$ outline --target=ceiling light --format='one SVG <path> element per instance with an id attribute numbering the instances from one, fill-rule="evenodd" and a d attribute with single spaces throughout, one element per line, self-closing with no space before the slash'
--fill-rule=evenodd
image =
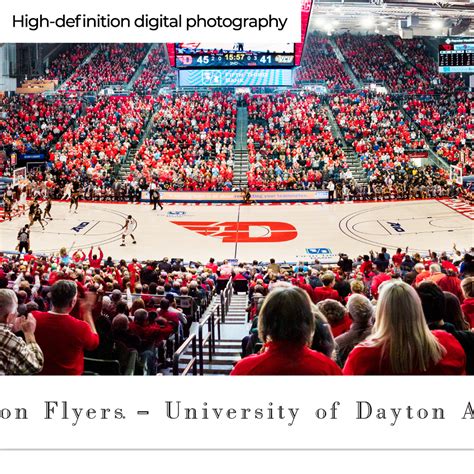
<path id="1" fill-rule="evenodd" d="M 322 27 L 326 24 L 327 20 L 326 18 L 322 16 L 318 16 L 315 20 L 315 25 L 318 27 Z"/>
<path id="2" fill-rule="evenodd" d="M 440 19 L 433 19 L 431 22 L 431 27 L 434 29 L 438 29 L 438 30 L 443 28 L 444 24 L 444 22 Z"/>
<path id="3" fill-rule="evenodd" d="M 370 28 L 374 26 L 375 25 L 375 21 L 374 17 L 370 16 L 363 18 L 361 23 L 363 27 Z"/>

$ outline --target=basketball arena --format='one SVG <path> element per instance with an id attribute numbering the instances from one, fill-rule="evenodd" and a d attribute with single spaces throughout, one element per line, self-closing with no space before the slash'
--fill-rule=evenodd
<path id="1" fill-rule="evenodd" d="M 253 41 L 151 43 L 0 43 L 0 328 L 16 350 L 0 345 L 0 374 L 79 375 L 474 375 L 474 228 L 473 224 L 474 76 L 474 4 L 463 0 L 436 4 L 425 1 L 302 1 L 293 1 L 301 22 L 301 41 L 263 44 Z"/>

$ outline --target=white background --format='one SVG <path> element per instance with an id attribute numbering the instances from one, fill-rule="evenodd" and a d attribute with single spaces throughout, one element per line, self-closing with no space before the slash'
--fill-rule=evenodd
<path id="1" fill-rule="evenodd" d="M 474 403 L 474 378 L 467 377 L 187 377 L 5 377 L 1 379 L 0 409 L 20 407 L 28 408 L 29 420 L 0 420 L 1 448 L 148 448 L 201 448 L 331 449 L 340 448 L 409 449 L 474 448 L 472 438 L 474 420 L 462 420 L 468 402 Z M 300 409 L 293 426 L 289 427 L 288 420 L 260 420 L 256 421 L 216 419 L 210 414 L 209 420 L 171 420 L 166 417 L 165 404 L 166 400 L 182 402 L 182 407 L 200 408 L 205 401 L 209 408 L 267 408 L 269 403 Z M 444 408 L 446 420 L 407 420 L 403 410 L 395 426 L 390 426 L 392 419 L 378 420 L 373 416 L 368 420 L 356 420 L 356 400 L 368 400 L 375 408 L 406 408 L 407 404 L 415 408 Z M 44 400 L 67 401 L 70 408 L 122 408 L 127 418 L 123 420 L 80 420 L 75 428 L 73 416 L 68 420 L 57 419 L 44 421 Z M 318 408 L 328 409 L 335 400 L 341 402 L 336 420 L 319 420 L 313 415 Z M 150 416 L 137 416 L 137 410 L 149 410 Z"/>
<path id="2" fill-rule="evenodd" d="M 290 472 L 297 467 L 314 472 L 360 472 L 400 473 L 404 469 L 411 473 L 426 472 L 435 473 L 454 472 L 473 460 L 472 452 L 446 451 L 446 449 L 472 449 L 473 420 L 461 420 L 468 401 L 474 402 L 474 379 L 466 377 L 232 377 L 82 377 L 3 377 L 1 381 L 0 408 L 28 407 L 31 420 L 25 421 L 0 420 L 1 448 L 93 449 L 97 451 L 1 451 L 2 468 L 13 468 L 21 474 L 31 468 L 38 473 L 96 473 L 105 472 L 124 473 L 150 471 L 225 473 L 242 472 Z M 164 400 L 181 400 L 185 406 L 199 408 L 205 400 L 209 407 L 267 407 L 269 401 L 288 407 L 300 407 L 294 426 L 288 427 L 286 421 L 268 421 L 250 422 L 224 419 L 220 422 L 211 419 L 206 421 L 168 420 L 165 415 Z M 399 419 L 393 428 L 387 420 L 355 421 L 355 400 L 370 400 L 374 407 L 443 407 L 447 419 L 443 421 L 427 421 Z M 82 421 L 73 429 L 71 420 L 44 421 L 43 400 L 67 400 L 71 407 L 81 408 L 122 407 L 129 418 L 122 421 Z M 337 421 L 319 421 L 313 415 L 316 408 L 330 406 L 335 399 L 341 402 Z M 173 451 L 127 451 L 134 448 L 145 449 L 169 448 Z M 150 410 L 148 417 L 138 417 L 136 410 Z"/>
<path id="3" fill-rule="evenodd" d="M 19 2 L 7 1 L 2 2 L 2 12 L 0 16 L 0 42 L 7 42 L 130 42 L 175 42 L 208 41 L 222 42 L 223 38 L 227 41 L 247 41 L 267 43 L 272 42 L 284 43 L 291 42 L 299 42 L 301 38 L 301 0 L 276 1 L 272 0 L 240 0 L 236 2 L 217 0 L 190 0 L 168 1 L 137 0 L 133 2 L 121 2 L 114 0 L 84 0 L 72 3 L 61 0 L 49 0 L 41 2 L 34 0 L 23 0 Z M 251 28 L 235 31 L 230 28 L 215 28 L 186 31 L 185 23 L 181 29 L 169 29 L 153 31 L 143 28 L 134 28 L 132 19 L 146 13 L 151 17 L 158 17 L 160 13 L 172 17 L 181 15 L 191 17 L 198 15 L 206 17 L 266 17 L 270 14 L 276 17 L 288 18 L 285 28 L 279 32 L 276 28 L 259 31 Z M 130 18 L 133 27 L 124 29 L 117 28 L 105 29 L 76 29 L 52 27 L 35 31 L 13 27 L 12 15 L 27 14 L 31 17 L 39 17 L 41 13 L 52 18 L 65 14 L 69 17 L 84 13 L 90 16 L 99 14 Z"/>

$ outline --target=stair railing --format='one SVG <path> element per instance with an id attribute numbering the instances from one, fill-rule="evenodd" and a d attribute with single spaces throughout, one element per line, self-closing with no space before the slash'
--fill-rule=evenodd
<path id="1" fill-rule="evenodd" d="M 211 363 L 216 349 L 216 334 L 219 341 L 221 337 L 221 310 L 219 305 L 214 310 L 210 311 L 208 315 L 199 323 L 198 332 L 198 346 L 199 368 L 199 375 L 204 375 L 204 349 L 208 344 L 208 355 L 209 363 Z M 204 329 L 207 325 L 207 334 L 204 338 Z"/>
<path id="2" fill-rule="evenodd" d="M 192 369 L 192 375 L 197 376 L 198 372 L 197 342 L 197 338 L 196 334 L 192 334 L 186 339 L 173 355 L 173 375 L 176 376 L 180 375 L 185 377 Z M 192 351 L 191 358 L 181 373 L 181 375 L 179 371 L 179 363 L 182 356 L 187 351 L 190 346 Z"/>

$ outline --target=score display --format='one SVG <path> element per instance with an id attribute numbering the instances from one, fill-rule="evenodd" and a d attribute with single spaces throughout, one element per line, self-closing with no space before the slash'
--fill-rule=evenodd
<path id="1" fill-rule="evenodd" d="M 291 67 L 295 66 L 294 44 L 270 45 L 256 45 L 249 43 L 244 43 L 217 45 L 198 43 L 179 43 L 175 45 L 175 55 L 176 67 L 180 69 L 199 69 L 203 68 L 216 69 L 227 68 L 231 69 L 236 68 L 280 68 Z"/>
<path id="2" fill-rule="evenodd" d="M 464 43 L 444 43 L 439 46 L 439 73 L 470 73 L 474 72 L 474 43 L 462 42 Z"/>
<path id="3" fill-rule="evenodd" d="M 290 86 L 293 84 L 292 69 L 274 69 L 256 69 L 252 70 L 234 69 L 209 69 L 179 70 L 178 81 L 180 87 L 198 87 L 202 86 L 211 87 L 241 87 L 264 86 Z"/>

